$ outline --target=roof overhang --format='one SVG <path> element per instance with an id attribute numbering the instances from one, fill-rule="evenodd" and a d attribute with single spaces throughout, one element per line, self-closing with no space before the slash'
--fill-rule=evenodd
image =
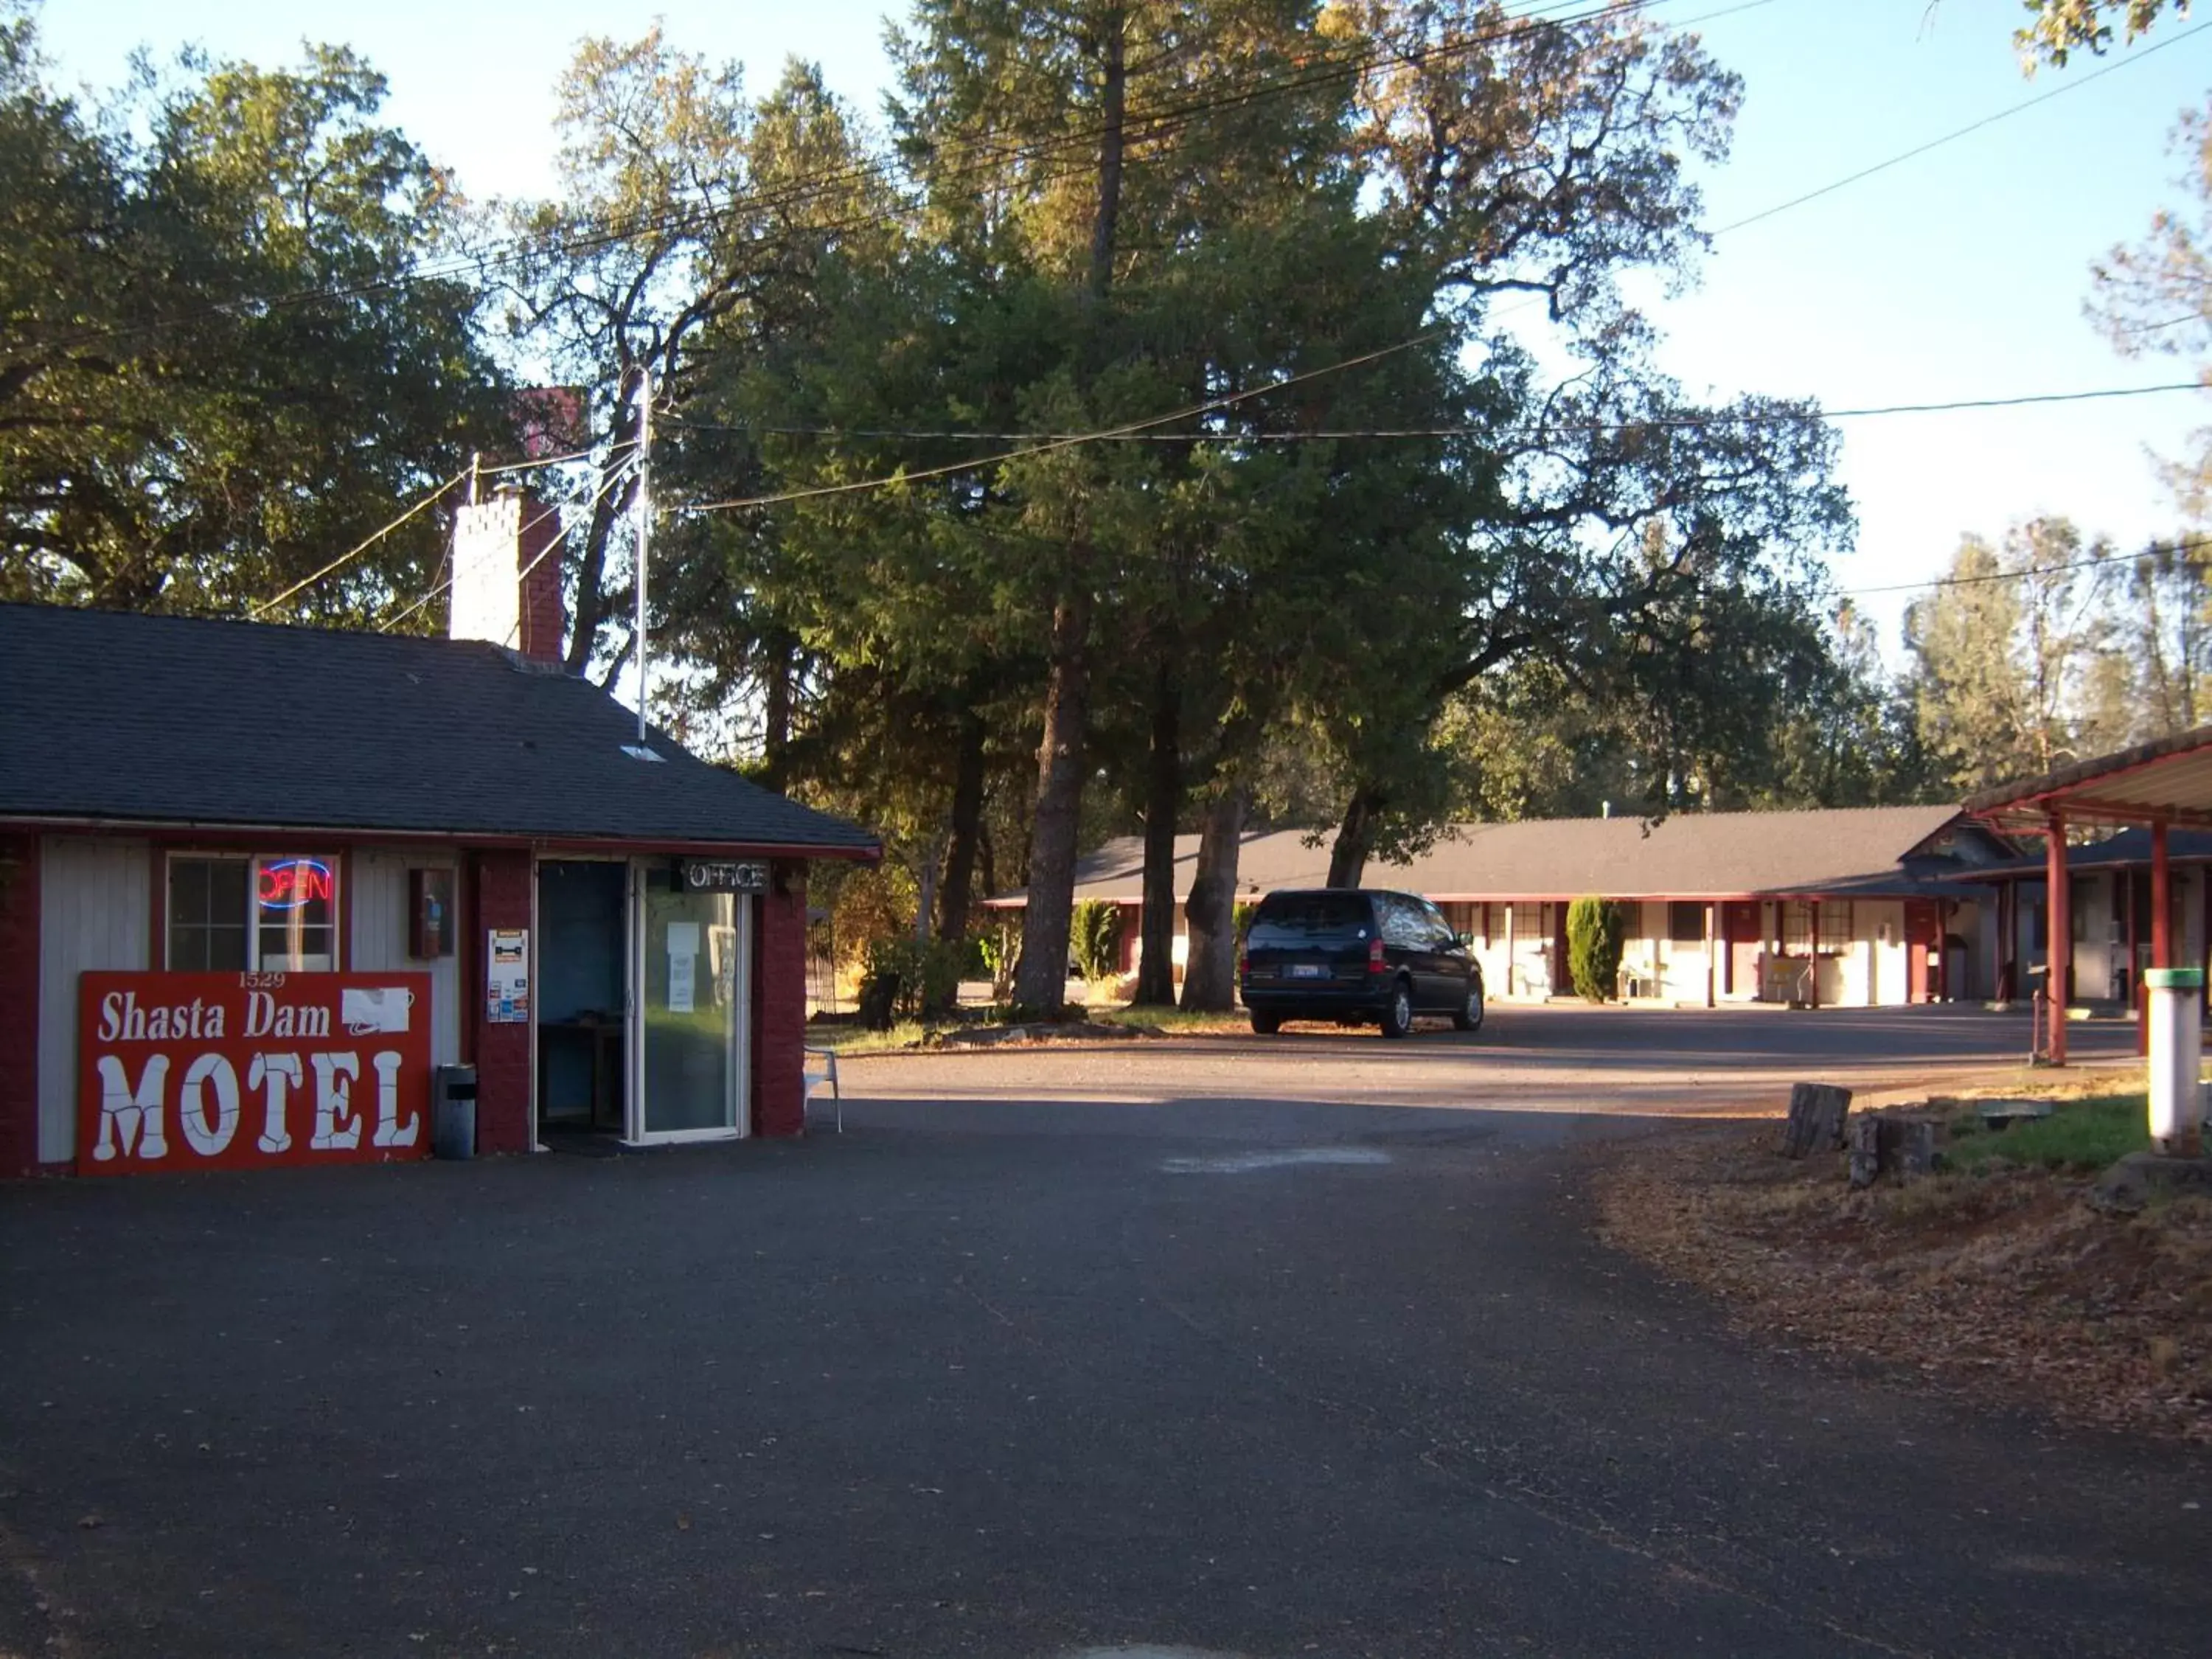
<path id="1" fill-rule="evenodd" d="M 577 853 L 849 861 L 875 866 L 883 857 L 882 845 L 846 846 L 605 836 L 602 836 L 483 832 L 476 830 L 219 820 L 161 819 L 0 814 L 0 824 L 30 830 L 145 836 L 212 836 L 337 841 L 367 844 L 431 843 L 450 846 L 517 848 Z"/>
<path id="2" fill-rule="evenodd" d="M 1998 828 L 2044 831 L 2055 814 L 2070 823 L 2125 826 L 2159 823 L 2212 829 L 2212 726 L 2203 726 L 2115 753 L 2075 763 L 2033 779 L 1980 793 L 1963 804 L 1966 813 Z"/>

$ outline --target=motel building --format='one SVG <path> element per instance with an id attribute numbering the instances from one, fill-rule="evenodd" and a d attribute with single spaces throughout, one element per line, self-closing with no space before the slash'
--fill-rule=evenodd
<path id="1" fill-rule="evenodd" d="M 1570 994 L 1566 918 L 1573 900 L 1585 895 L 1611 899 L 1624 907 L 1624 954 L 1615 997 L 1645 1005 L 1695 1006 L 1763 1003 L 1806 1007 L 1876 1007 L 1990 998 L 1998 984 L 1995 872 L 2015 866 L 2019 848 L 1950 805 L 1676 814 L 1655 823 L 1627 817 L 1453 824 L 1426 850 L 1401 862 L 1370 861 L 1362 884 L 1425 896 L 1471 944 L 1492 1001 L 1539 1001 Z M 1326 886 L 1329 850 L 1324 836 L 1291 830 L 1249 832 L 1240 843 L 1237 899 L 1249 904 L 1273 889 Z M 1142 920 L 1143 839 L 1126 836 L 1107 843 L 1078 863 L 1075 897 L 1120 906 L 1122 970 L 1136 968 Z M 1199 836 L 1176 837 L 1175 891 L 1187 894 L 1195 872 Z M 1173 947 L 1177 974 L 1188 956 L 1187 927 L 1179 902 Z M 987 901 L 1003 911 L 1019 911 L 1025 896 L 1018 891 Z"/>
<path id="2" fill-rule="evenodd" d="M 590 684 L 562 672 L 558 563 L 531 543 L 519 495 L 463 508 L 456 539 L 455 638 L 434 639 L 3 604 L 0 605 L 0 1172 L 98 1175 L 427 1158 L 437 1067 L 474 1067 L 477 1152 L 522 1152 L 574 1135 L 641 1144 L 794 1134 L 804 1130 L 805 888 L 809 860 L 876 859 L 876 839 L 696 758 Z"/>

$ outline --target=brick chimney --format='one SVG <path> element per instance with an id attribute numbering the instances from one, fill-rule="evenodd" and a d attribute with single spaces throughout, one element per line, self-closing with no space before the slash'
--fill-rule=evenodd
<path id="1" fill-rule="evenodd" d="M 487 501 L 465 505 L 457 513 L 453 532 L 449 637 L 484 641 L 516 651 L 527 659 L 554 665 L 561 664 L 567 620 L 562 586 L 562 521 L 559 510 L 519 486 L 501 485 Z"/>

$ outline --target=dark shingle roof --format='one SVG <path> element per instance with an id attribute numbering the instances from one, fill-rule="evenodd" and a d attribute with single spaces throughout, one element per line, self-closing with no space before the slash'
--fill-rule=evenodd
<path id="1" fill-rule="evenodd" d="M 0 817 L 362 829 L 872 854 L 876 838 L 857 827 L 783 799 L 692 756 L 658 731 L 649 742 L 662 764 L 623 753 L 635 738 L 635 714 L 586 681 L 527 668 L 491 644 L 21 605 L 0 605 Z"/>
<path id="2" fill-rule="evenodd" d="M 1975 826 L 1965 825 L 1964 858 L 1909 857 L 1958 824 L 1958 809 L 1941 805 L 1746 812 L 1680 813 L 1650 826 L 1633 817 L 1458 824 L 1425 853 L 1401 865 L 1370 860 L 1364 882 L 1449 899 L 1559 899 L 1589 894 L 1622 898 L 1687 898 L 1772 896 L 1903 896 L 1948 890 L 1924 885 L 1930 876 L 1961 873 L 2003 856 L 2008 850 Z M 1279 888 L 1324 885 L 1330 855 L 1327 836 L 1310 848 L 1305 831 L 1285 830 L 1249 836 L 1240 848 L 1238 889 L 1243 896 Z M 1109 842 L 1078 865 L 1076 897 L 1140 902 L 1143 841 L 1129 837 Z M 1176 837 L 1176 893 L 1186 892 L 1195 869 L 1197 836 Z"/>

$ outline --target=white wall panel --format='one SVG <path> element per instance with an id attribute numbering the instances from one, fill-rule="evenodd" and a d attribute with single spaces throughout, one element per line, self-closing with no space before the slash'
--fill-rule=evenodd
<path id="1" fill-rule="evenodd" d="M 146 970 L 149 966 L 151 850 L 146 841 L 57 835 L 44 839 L 40 861 L 40 983 L 39 1012 L 39 1157 L 43 1162 L 63 1162 L 75 1158 L 79 975 L 91 970 Z"/>
<path id="2" fill-rule="evenodd" d="M 452 855 L 392 849 L 361 849 L 352 856 L 348 921 L 351 929 L 350 962 L 355 971 L 427 971 L 432 979 L 432 1060 L 438 1065 L 455 1063 L 460 1059 L 458 958 L 451 955 L 423 962 L 409 957 L 408 870 L 418 867 L 456 868 Z M 457 907 L 466 915 L 457 888 Z"/>

